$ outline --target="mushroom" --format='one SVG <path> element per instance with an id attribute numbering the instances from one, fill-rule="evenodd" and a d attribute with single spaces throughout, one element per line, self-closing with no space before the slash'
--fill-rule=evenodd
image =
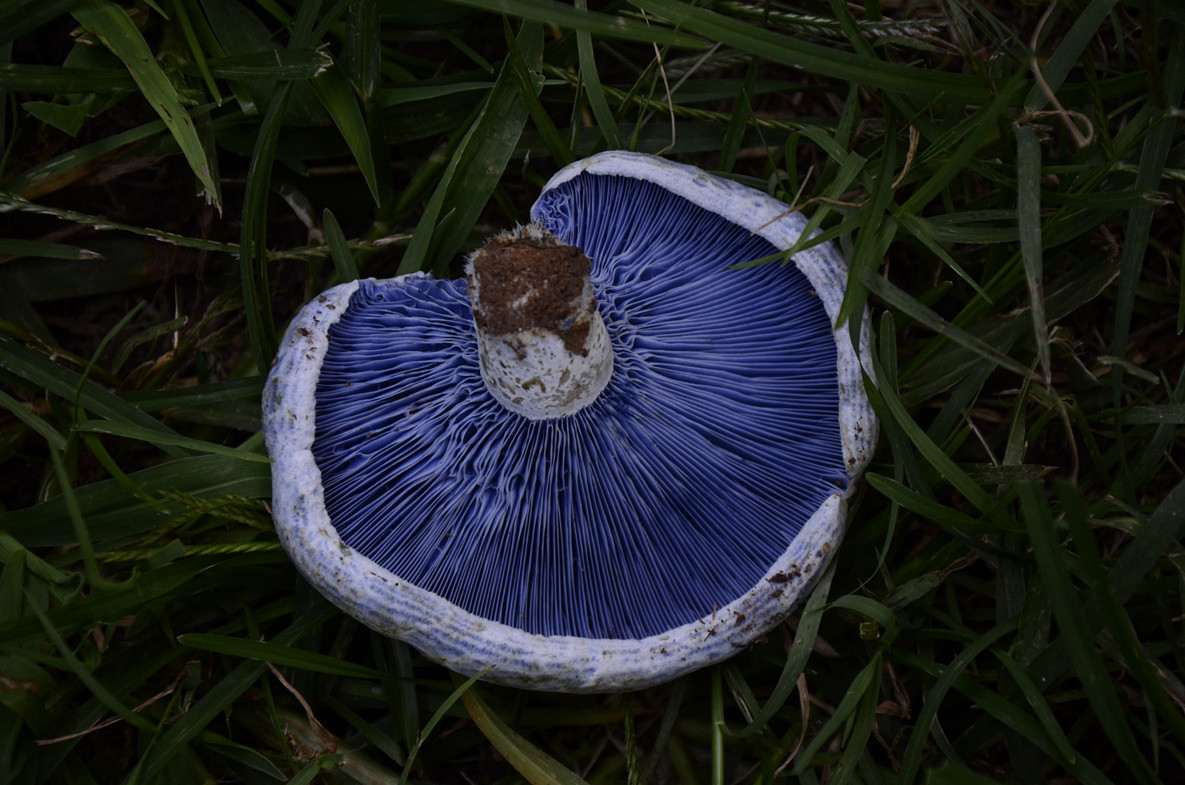
<path id="1" fill-rule="evenodd" d="M 405 640 L 427 657 L 462 673 L 520 687 L 570 692 L 623 691 L 660 683 L 736 654 L 791 614 L 824 568 L 843 534 L 848 499 L 874 448 L 877 425 L 862 386 L 869 330 L 865 313 L 859 348 L 835 325 L 848 270 L 840 254 L 826 243 L 795 253 L 793 263 L 742 265 L 792 247 L 806 226 L 803 217 L 760 191 L 658 157 L 612 150 L 570 165 L 550 179 L 531 212 L 532 224 L 496 238 L 469 259 L 466 280 L 438 280 L 422 273 L 336 285 L 307 304 L 290 325 L 263 394 L 264 432 L 273 463 L 274 516 L 281 539 L 302 574 L 332 602 L 380 633 Z"/>

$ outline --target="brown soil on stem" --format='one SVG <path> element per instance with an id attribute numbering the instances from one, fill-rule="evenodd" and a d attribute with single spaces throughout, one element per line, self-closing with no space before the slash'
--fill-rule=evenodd
<path id="1" fill-rule="evenodd" d="M 578 247 L 563 245 L 547 245 L 519 239 L 493 241 L 473 257 L 472 274 L 480 290 L 480 301 L 474 305 L 475 320 L 479 328 L 490 334 L 503 335 L 534 329 L 548 330 L 559 336 L 570 353 L 586 355 L 585 341 L 590 327 L 587 314 L 582 319 L 578 306 L 591 266 L 588 258 Z"/>

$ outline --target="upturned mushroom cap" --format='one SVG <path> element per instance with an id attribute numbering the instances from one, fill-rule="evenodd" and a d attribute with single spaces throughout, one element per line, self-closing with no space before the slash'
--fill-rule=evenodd
<path id="1" fill-rule="evenodd" d="M 282 541 L 300 570 L 327 598 L 382 634 L 404 639 L 428 657 L 458 671 L 521 687 L 576 692 L 628 690 L 656 684 L 733 655 L 790 615 L 822 571 L 842 536 L 848 498 L 874 447 L 877 427 L 862 386 L 869 327 L 861 329 L 863 347 L 852 347 L 847 329 L 833 329 L 848 271 L 840 255 L 827 243 L 796 254 L 791 265 L 734 266 L 792 246 L 806 221 L 764 193 L 652 156 L 610 151 L 564 168 L 549 182 L 531 212 L 536 224 L 588 256 L 597 309 L 612 345 L 612 373 L 600 394 L 574 413 L 535 420 L 506 408 L 488 388 L 466 283 L 415 275 L 342 284 L 310 302 L 291 323 L 264 393 L 264 430 L 273 462 L 274 515 Z"/>

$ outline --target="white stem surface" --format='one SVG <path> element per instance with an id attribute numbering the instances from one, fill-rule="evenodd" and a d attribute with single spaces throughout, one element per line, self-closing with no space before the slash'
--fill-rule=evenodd
<path id="1" fill-rule="evenodd" d="M 532 420 L 556 419 L 574 414 L 594 402 L 612 378 L 613 354 L 609 333 L 597 308 L 588 274 L 587 259 L 579 253 L 584 270 L 542 262 L 550 248 L 572 250 L 534 223 L 499 236 L 471 257 L 467 266 L 469 296 L 474 314 L 482 377 L 493 397 L 509 410 Z M 524 267 L 507 270 L 505 266 L 483 265 L 484 254 L 513 255 L 524 248 Z"/>

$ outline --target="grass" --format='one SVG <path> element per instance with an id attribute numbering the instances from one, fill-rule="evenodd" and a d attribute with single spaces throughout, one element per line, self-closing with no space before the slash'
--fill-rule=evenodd
<path id="1" fill-rule="evenodd" d="M 0 780 L 5 783 L 490 783 L 1173 783 L 1185 780 L 1185 488 L 1181 466 L 1185 412 L 1183 219 L 1185 14 L 1169 0 L 1083 0 L 1045 4 L 922 2 L 883 12 L 877 4 L 744 2 L 473 0 L 443 2 L 4 0 L 0 8 Z M 640 693 L 582 697 L 522 692 L 464 681 L 340 615 L 297 577 L 272 531 L 257 404 L 283 323 L 305 299 L 339 280 L 423 270 L 455 275 L 460 254 L 523 217 L 538 188 L 559 165 L 611 146 L 640 149 L 730 173 L 800 208 L 851 260 L 846 314 L 871 308 L 880 444 L 834 566 L 793 621 L 726 663 Z"/>

